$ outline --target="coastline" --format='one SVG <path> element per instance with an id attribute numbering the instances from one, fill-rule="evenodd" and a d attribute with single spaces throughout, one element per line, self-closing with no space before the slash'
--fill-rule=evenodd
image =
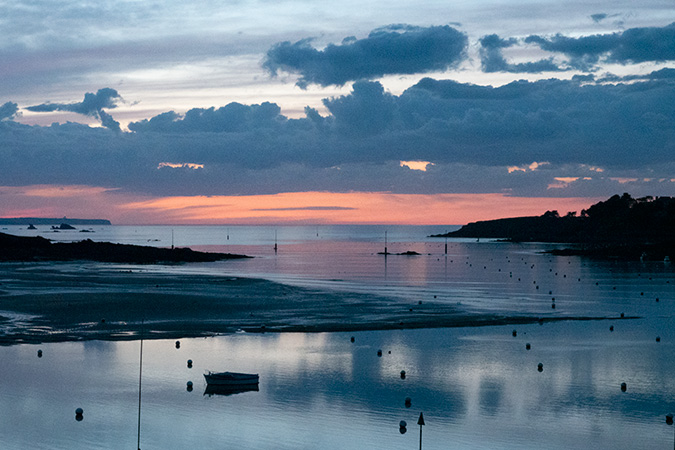
<path id="1" fill-rule="evenodd" d="M 172 339 L 209 336 L 239 332 L 325 332 L 482 326 L 577 320 L 603 320 L 617 317 L 544 317 L 521 315 L 515 316 L 473 313 L 458 306 L 426 301 L 422 304 L 366 294 L 342 292 L 295 287 L 261 279 L 206 275 L 176 275 L 102 265 L 93 270 L 75 264 L 3 263 L 0 267 L 0 345 L 91 340 L 126 340 L 143 339 Z"/>

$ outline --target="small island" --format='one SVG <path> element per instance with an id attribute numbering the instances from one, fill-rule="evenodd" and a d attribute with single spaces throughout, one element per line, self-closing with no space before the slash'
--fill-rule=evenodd
<path id="1" fill-rule="evenodd" d="M 95 242 L 89 239 L 70 243 L 53 242 L 42 237 L 23 237 L 0 233 L 0 261 L 57 261 L 86 260 L 104 262 L 149 264 L 158 263 L 207 262 L 229 259 L 247 258 L 247 256 L 227 253 L 213 253 L 193 251 L 189 248 L 163 248 L 104 242 Z"/>
<path id="2" fill-rule="evenodd" d="M 675 254 L 675 197 L 645 197 L 635 199 L 625 192 L 622 196 L 616 195 L 582 210 L 580 215 L 570 212 L 561 217 L 557 211 L 548 211 L 541 216 L 508 218 L 470 223 L 455 231 L 430 237 L 482 238 L 503 239 L 515 242 L 539 242 L 569 244 L 575 244 L 571 247 L 554 250 L 550 253 L 565 255 L 581 255 L 604 258 L 656 260 L 670 260 Z"/>

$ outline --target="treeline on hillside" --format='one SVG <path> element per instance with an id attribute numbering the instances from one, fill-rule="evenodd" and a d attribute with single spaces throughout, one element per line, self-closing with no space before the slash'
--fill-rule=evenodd
<path id="1" fill-rule="evenodd" d="M 508 218 L 470 223 L 456 231 L 434 237 L 500 238 L 520 242 L 549 242 L 582 244 L 585 250 L 592 250 L 597 253 L 604 249 L 609 254 L 631 257 L 647 252 L 657 259 L 667 254 L 675 248 L 675 198 L 649 196 L 635 199 L 625 192 L 622 196 L 615 195 L 584 210 L 578 216 L 574 211 L 562 216 L 556 211 L 547 211 L 543 216 Z M 625 251 L 628 255 L 618 255 Z"/>

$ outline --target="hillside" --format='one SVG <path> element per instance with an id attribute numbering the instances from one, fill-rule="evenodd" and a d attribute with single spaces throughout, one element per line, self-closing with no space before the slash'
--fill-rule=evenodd
<path id="1" fill-rule="evenodd" d="M 575 248 L 564 250 L 568 254 L 585 254 L 608 257 L 640 258 L 662 259 L 666 256 L 675 255 L 675 197 L 647 197 L 635 199 L 628 194 L 613 196 L 607 200 L 593 205 L 579 214 L 570 213 L 561 217 L 557 211 L 547 211 L 543 216 L 508 218 L 470 223 L 456 231 L 433 237 L 493 238 L 506 239 L 518 242 L 545 242 L 578 244 Z"/>

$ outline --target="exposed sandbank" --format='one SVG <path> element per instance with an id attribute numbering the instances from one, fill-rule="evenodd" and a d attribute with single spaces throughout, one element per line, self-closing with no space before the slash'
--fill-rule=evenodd
<path id="1" fill-rule="evenodd" d="M 307 332 L 474 326 L 531 323 L 541 320 L 535 316 L 513 316 L 469 313 L 460 306 L 431 302 L 414 302 L 357 293 L 326 291 L 296 287 L 264 280 L 223 276 L 166 274 L 101 265 L 92 270 L 74 264 L 4 263 L 0 265 L 0 345 L 97 339 L 106 340 L 138 339 L 142 330 L 144 338 L 174 338 L 206 336 L 239 331 L 263 332 L 303 331 Z M 542 320 L 606 319 L 602 318 L 549 317 Z"/>

